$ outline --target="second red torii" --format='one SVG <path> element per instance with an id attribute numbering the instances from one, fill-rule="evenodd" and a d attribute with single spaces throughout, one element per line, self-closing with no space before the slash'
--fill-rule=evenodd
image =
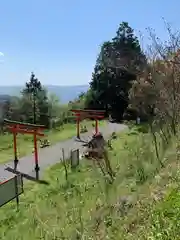
<path id="1" fill-rule="evenodd" d="M 80 138 L 80 126 L 79 128 L 80 121 L 86 118 L 93 118 L 95 121 L 95 134 L 98 134 L 98 120 L 102 119 L 104 118 L 105 110 L 100 110 L 84 109 L 71 109 L 71 110 L 74 114 L 76 116 L 77 126 L 77 138 Z"/>

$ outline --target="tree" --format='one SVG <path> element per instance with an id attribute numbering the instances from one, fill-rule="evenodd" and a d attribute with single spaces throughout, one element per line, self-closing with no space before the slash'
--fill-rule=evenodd
<path id="1" fill-rule="evenodd" d="M 23 91 L 23 95 L 28 96 L 31 102 L 32 102 L 33 110 L 33 123 L 36 124 L 36 115 L 37 109 L 36 104 L 36 100 L 38 93 L 39 92 L 43 89 L 42 88 L 40 81 L 36 78 L 35 79 L 35 75 L 32 71 L 31 75 L 30 80 L 29 82 L 26 82 L 26 86 L 24 90 Z"/>
<path id="2" fill-rule="evenodd" d="M 52 92 L 49 96 L 48 100 L 49 102 L 49 110 L 51 118 L 54 118 L 58 116 L 60 114 L 58 114 L 60 106 L 59 98 L 54 94 Z"/>
<path id="3" fill-rule="evenodd" d="M 24 114 L 21 113 L 23 113 L 22 111 L 22 107 L 24 103 L 23 103 L 19 97 L 14 97 L 16 96 L 12 97 L 11 98 L 8 105 L 8 109 L 6 117 L 9 119 L 16 121 L 23 121 L 24 115 L 25 114 L 27 113 L 28 109 L 29 108 L 25 109 Z"/>
<path id="4" fill-rule="evenodd" d="M 90 89 L 91 93 L 88 100 L 87 105 L 94 105 L 93 108 L 101 108 L 106 110 L 106 112 L 110 112 L 118 119 L 122 119 L 123 114 L 128 106 L 128 93 L 132 85 L 131 81 L 136 79 L 136 75 L 143 67 L 146 61 L 145 55 L 142 53 L 139 42 L 136 36 L 134 36 L 133 29 L 126 22 L 122 22 L 119 27 L 115 37 L 110 41 L 106 42 L 102 45 L 100 53 L 97 59 L 93 74 L 92 75 L 92 80 L 90 84 Z"/>
<path id="5" fill-rule="evenodd" d="M 178 132 L 178 124 L 180 120 L 180 68 L 179 70 L 180 62 L 180 33 L 176 31 L 172 32 L 168 25 L 167 29 L 169 33 L 169 41 L 164 42 L 164 43 L 151 32 L 149 33 L 152 38 L 152 45 L 150 51 L 148 64 L 144 70 L 137 78 L 134 82 L 132 88 L 130 92 L 130 103 L 132 108 L 136 109 L 139 113 L 139 115 L 145 115 L 149 121 L 149 123 L 153 124 L 156 129 L 163 129 L 164 127 L 171 130 L 174 135 Z"/>
<path id="6" fill-rule="evenodd" d="M 28 111 L 28 114 L 24 114 L 26 115 L 26 121 L 31 122 L 35 124 L 42 124 L 46 126 L 47 128 L 49 125 L 49 117 L 50 119 L 49 112 L 49 107 L 47 93 L 46 89 L 42 86 L 40 81 L 36 78 L 34 73 L 31 73 L 31 76 L 29 82 L 26 82 L 25 88 L 23 89 L 22 94 L 22 99 L 23 105 L 21 109 L 22 113 L 23 116 L 24 112 Z"/>
<path id="7" fill-rule="evenodd" d="M 3 134 L 4 132 L 4 119 L 8 117 L 9 110 L 10 106 L 10 103 L 11 97 L 9 97 L 7 98 L 1 95 L 0 98 L 0 134 Z"/>
<path id="8" fill-rule="evenodd" d="M 59 99 L 55 94 L 51 93 L 48 98 L 49 105 L 49 109 L 50 123 L 51 128 L 55 127 L 56 126 L 56 122 L 58 122 L 59 124 L 60 119 L 60 115 L 61 113 L 60 108 L 60 104 Z"/>
<path id="9" fill-rule="evenodd" d="M 37 105 L 39 120 L 38 118 L 38 123 L 47 126 L 45 127 L 50 127 L 50 123 L 51 115 L 49 113 L 49 102 L 47 94 L 47 91 L 43 86 L 37 95 Z"/>

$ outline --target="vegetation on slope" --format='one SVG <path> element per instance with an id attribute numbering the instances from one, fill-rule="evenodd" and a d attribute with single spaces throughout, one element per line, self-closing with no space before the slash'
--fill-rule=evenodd
<path id="1" fill-rule="evenodd" d="M 83 108 L 106 109 L 107 114 L 112 114 L 113 118 L 120 119 L 129 111 L 131 119 L 140 116 L 148 125 L 148 132 L 145 128 L 136 129 L 132 128 L 130 132 L 125 133 L 112 143 L 114 149 L 109 152 L 109 157 L 116 177 L 112 184 L 107 183 L 106 179 L 94 162 L 82 160 L 79 170 L 74 172 L 69 172 L 68 183 L 64 177 L 64 170 L 61 164 L 55 166 L 46 173 L 46 179 L 50 181 L 50 186 L 42 186 L 30 183 L 26 188 L 25 196 L 21 198 L 21 210 L 16 214 L 14 204 L 10 204 L 0 209 L 0 233 L 2 239 L 109 239 L 180 239 L 179 222 L 178 184 L 179 180 L 179 143 L 180 99 L 180 72 L 179 33 L 173 33 L 168 25 L 169 40 L 164 43 L 158 42 L 156 36 L 150 33 L 152 40 L 152 47 L 149 55 L 145 56 L 140 47 L 138 40 L 134 35 L 133 30 L 128 24 L 123 22 L 119 27 L 115 37 L 110 41 L 104 43 L 98 57 L 90 86 L 90 90 L 86 93 L 82 94 L 74 101 L 65 106 L 58 104 L 53 96 L 51 100 L 47 97 L 46 91 L 33 76 L 15 105 L 7 103 L 5 114 L 13 120 L 22 120 L 44 124 L 51 130 L 73 121 L 68 111 L 72 106 L 76 108 L 83 107 Z M 33 111 L 34 107 L 36 111 L 36 119 Z"/>
<path id="2" fill-rule="evenodd" d="M 167 166 L 163 169 L 155 154 L 153 140 L 152 136 L 148 133 L 143 133 L 145 128 L 133 128 L 126 132 L 120 134 L 116 140 L 113 140 L 113 149 L 109 153 L 112 166 L 116 174 L 115 180 L 112 185 L 108 183 L 96 164 L 88 160 L 81 161 L 79 168 L 73 172 L 69 169 L 67 182 L 65 178 L 63 165 L 59 164 L 48 170 L 44 177 L 49 182 L 49 186 L 43 186 L 36 183 L 26 184 L 24 196 L 21 196 L 19 213 L 16 209 L 15 203 L 11 203 L 0 209 L 0 238 L 3 239 L 109 239 L 179 239 L 178 216 L 179 205 L 177 199 L 179 195 L 177 191 L 178 187 L 176 183 L 179 181 L 179 175 L 176 148 L 176 139 L 172 138 L 171 144 L 164 151 L 161 144 L 160 149 L 163 153 L 161 161 Z"/>

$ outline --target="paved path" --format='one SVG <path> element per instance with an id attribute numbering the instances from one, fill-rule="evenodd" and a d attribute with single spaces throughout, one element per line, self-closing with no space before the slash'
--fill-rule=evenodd
<path id="1" fill-rule="evenodd" d="M 61 142 L 58 143 L 54 145 L 43 149 L 39 149 L 39 157 L 40 173 L 42 173 L 46 168 L 55 164 L 59 162 L 62 157 L 62 148 L 64 148 L 65 152 L 65 158 L 69 158 L 69 154 L 72 149 L 76 149 L 78 148 L 80 149 L 80 153 L 82 153 L 83 149 L 82 142 L 78 142 L 73 139 L 68 139 L 68 140 Z M 32 155 L 26 156 L 21 158 L 19 162 L 17 170 L 25 174 L 35 177 L 34 164 L 34 158 L 33 153 Z M 102 132 L 104 137 L 106 138 L 113 132 L 119 132 L 125 129 L 126 127 L 125 125 L 121 124 L 112 123 L 108 123 L 106 127 L 101 127 L 100 130 Z M 13 161 L 10 162 L 5 164 L 1 164 L 0 167 L 0 182 L 5 180 L 13 176 L 13 173 L 10 172 L 5 169 L 8 167 L 13 169 L 14 163 Z M 92 132 L 87 132 L 89 133 L 81 134 L 82 138 L 80 139 L 87 141 L 92 136 Z"/>

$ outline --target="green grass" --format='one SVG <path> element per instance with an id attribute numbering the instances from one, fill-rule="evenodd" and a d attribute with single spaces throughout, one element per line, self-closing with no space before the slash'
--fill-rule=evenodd
<path id="1" fill-rule="evenodd" d="M 16 206 L 14 202 L 8 204 L 0 209 L 0 239 L 5 240 L 56 239 L 110 239 L 115 240 L 128 239 L 180 239 L 179 226 L 180 221 L 179 218 L 179 199 L 178 184 L 180 179 L 178 163 L 179 160 L 176 151 L 176 139 L 172 139 L 172 142 L 165 151 L 161 151 L 162 161 L 166 167 L 161 168 L 160 162 L 156 159 L 151 136 L 143 131 L 138 127 L 122 133 L 113 142 L 113 149 L 108 153 L 111 160 L 112 167 L 116 174 L 115 180 L 112 185 L 107 182 L 98 167 L 90 161 L 82 160 L 79 167 L 76 171 L 68 170 L 68 182 L 65 181 L 64 169 L 61 164 L 56 165 L 52 168 L 47 170 L 44 176 L 45 180 L 49 181 L 49 186 L 38 185 L 37 183 L 29 183 L 25 185 L 25 192 L 20 199 L 20 210 L 16 213 Z M 122 200 L 126 198 L 126 204 Z"/>
<path id="2" fill-rule="evenodd" d="M 51 145 L 61 141 L 71 138 L 76 135 L 76 124 L 65 124 L 64 126 L 58 129 L 52 131 L 46 132 L 45 132 L 47 137 L 50 141 Z M 0 136 L 0 163 L 5 163 L 14 159 L 13 150 L 13 138 L 12 134 L 6 134 L 8 135 L 4 135 Z M 33 137 L 29 135 L 26 135 L 18 134 L 17 138 L 18 148 L 18 156 L 21 157 L 29 154 L 32 153 L 33 147 Z M 86 125 L 88 129 L 89 130 L 94 128 L 92 125 L 93 121 L 84 121 L 80 124 L 82 125 Z M 104 121 L 100 121 L 99 125 L 103 126 L 107 123 Z"/>

